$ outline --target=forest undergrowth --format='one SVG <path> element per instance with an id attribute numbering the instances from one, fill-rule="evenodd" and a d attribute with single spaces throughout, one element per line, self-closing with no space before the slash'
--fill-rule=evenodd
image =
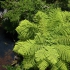
<path id="1" fill-rule="evenodd" d="M 8 69 L 6 70 L 70 70 L 70 1 L 68 0 L 37 0 L 27 0 L 11 1 L 7 0 L 3 2 L 3 1 L 0 2 L 2 7 L 3 8 L 7 8 L 8 12 L 2 16 L 6 19 L 3 19 L 2 24 L 5 30 L 6 28 L 7 32 L 9 32 L 15 34 L 15 30 L 17 32 L 18 36 L 18 41 L 16 42 L 15 43 L 13 50 L 15 53 L 23 58 L 21 62 L 22 63 L 18 63 L 13 67 L 12 65 L 11 67 L 9 66 L 5 67 Z M 20 59 L 21 61 L 21 58 Z"/>
<path id="2" fill-rule="evenodd" d="M 19 68 L 25 70 L 30 70 L 28 69 L 33 68 L 35 70 L 39 69 L 40 70 L 44 70 L 48 68 L 49 66 L 50 68 L 50 70 L 69 70 L 70 67 L 68 65 L 70 61 L 70 14 L 69 16 L 70 12 L 65 11 L 61 11 L 58 7 L 58 9 L 54 9 L 47 14 L 43 12 L 39 11 L 36 13 L 33 19 L 33 22 L 31 22 L 27 20 L 26 19 L 21 21 L 19 25 L 16 29 L 16 30 L 18 34 L 19 41 L 17 42 L 16 43 L 14 47 L 13 51 L 22 56 L 23 56 L 24 59 L 23 60 L 21 64 L 22 64 L 22 67 Z"/>

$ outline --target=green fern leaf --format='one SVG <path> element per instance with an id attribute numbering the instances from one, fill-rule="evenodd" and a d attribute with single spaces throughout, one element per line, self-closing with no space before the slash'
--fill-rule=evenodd
<path id="1" fill-rule="evenodd" d="M 47 63 L 44 59 L 38 66 L 39 70 L 45 70 L 48 66 L 49 65 L 48 62 Z"/>
<path id="2" fill-rule="evenodd" d="M 22 41 L 32 38 L 30 39 L 34 38 L 36 30 L 37 30 L 36 25 L 33 24 L 27 20 L 22 20 L 24 21 L 21 21 L 19 25 L 16 29 L 16 30 L 18 34 L 18 38 L 21 40 L 24 40 Z"/>
<path id="3" fill-rule="evenodd" d="M 34 55 L 36 51 L 42 49 L 40 48 L 44 47 L 39 44 L 35 44 L 35 41 L 33 40 L 28 40 L 24 42 L 20 41 L 17 42 L 13 50 L 14 51 L 19 54 L 24 56 L 25 55 L 29 56 Z"/>
<path id="4" fill-rule="evenodd" d="M 41 49 L 42 50 L 37 51 L 35 55 L 36 59 L 36 61 L 41 61 L 45 59 L 46 60 L 50 61 L 50 63 L 55 64 L 57 63 L 59 56 L 57 52 L 54 48 L 54 47 L 47 46 Z"/>
<path id="5" fill-rule="evenodd" d="M 55 48 L 59 54 L 59 55 L 61 59 L 62 60 L 68 62 L 70 62 L 70 46 L 59 45 L 58 44 L 56 48 L 55 46 Z"/>
<path id="6" fill-rule="evenodd" d="M 59 62 L 55 65 L 58 67 L 58 70 L 68 70 L 66 65 L 65 62 L 61 61 L 57 61 Z"/>
<path id="7" fill-rule="evenodd" d="M 56 41 L 60 44 L 64 45 L 68 45 L 69 47 L 70 43 L 70 36 L 60 36 L 62 37 L 58 37 L 58 41 Z"/>
<path id="8" fill-rule="evenodd" d="M 38 11 L 35 15 L 33 19 L 35 23 L 40 23 L 38 22 L 42 19 L 47 19 L 48 17 L 46 14 L 40 11 Z M 44 22 L 45 22 L 45 21 L 44 20 Z"/>
<path id="9" fill-rule="evenodd" d="M 58 67 L 54 65 L 53 64 L 51 70 L 58 70 Z"/>
<path id="10" fill-rule="evenodd" d="M 17 53 L 18 53 L 24 56 L 25 55 L 32 55 L 28 53 L 30 52 L 28 51 L 30 51 L 32 46 L 35 42 L 31 40 L 23 42 L 17 42 L 17 44 L 16 44 L 14 49 L 12 50 L 15 51 Z"/>
<path id="11" fill-rule="evenodd" d="M 34 66 L 35 62 L 33 57 L 31 58 L 32 57 L 28 57 L 23 59 L 25 60 L 22 62 L 23 66 L 24 67 L 22 68 L 27 70 Z"/>
<path id="12" fill-rule="evenodd" d="M 60 60 L 54 65 L 53 64 L 51 70 L 68 70 L 66 63 Z"/>

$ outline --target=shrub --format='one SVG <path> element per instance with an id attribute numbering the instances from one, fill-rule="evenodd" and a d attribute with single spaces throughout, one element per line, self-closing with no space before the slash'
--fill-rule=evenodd
<path id="1" fill-rule="evenodd" d="M 37 67 L 40 70 L 44 70 L 49 67 L 50 67 L 50 70 L 69 70 L 67 64 L 70 63 L 70 43 L 69 45 L 70 40 L 69 36 L 70 34 L 70 30 L 69 32 L 70 28 L 69 29 L 70 25 L 70 18 L 69 20 L 70 16 L 69 15 L 70 13 L 66 11 L 64 12 L 59 9 L 53 9 L 53 10 L 49 12 L 49 14 L 44 13 L 40 11 L 38 11 L 35 15 L 33 21 L 34 19 L 34 24 L 33 22 L 29 22 L 28 20 L 21 21 L 19 25 L 16 29 L 16 30 L 18 33 L 19 41 L 17 42 L 16 43 L 14 47 L 13 51 L 20 55 L 21 55 L 25 58 L 24 59 L 22 62 L 22 68 L 28 70 L 31 68 L 35 68 L 33 69 L 37 70 Z M 33 28 L 30 30 L 28 29 Z"/>
<path id="2" fill-rule="evenodd" d="M 9 32 L 13 32 L 14 33 L 15 28 L 16 28 L 21 20 L 27 19 L 31 21 L 32 21 L 32 18 L 34 15 L 38 10 L 42 10 L 42 8 L 45 4 L 43 1 L 39 0 L 21 0 L 15 1 L 17 0 L 8 1 L 10 0 L 4 0 L 6 1 L 1 1 L 1 7 L 4 8 L 5 8 L 9 11 L 5 14 L 4 14 L 3 18 L 8 18 L 4 20 L 3 23 L 4 28 Z"/>

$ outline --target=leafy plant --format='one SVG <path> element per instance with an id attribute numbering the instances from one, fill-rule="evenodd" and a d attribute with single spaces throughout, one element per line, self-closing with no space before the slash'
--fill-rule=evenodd
<path id="1" fill-rule="evenodd" d="M 10 70 L 21 70 L 21 67 L 19 65 L 14 67 L 10 66 L 12 65 L 6 65 L 8 66 L 3 66 L 5 69 Z"/>
<path id="2" fill-rule="evenodd" d="M 16 29 L 17 33 L 19 34 L 18 38 L 21 40 L 26 40 L 30 38 L 33 39 L 35 35 L 35 32 L 37 32 L 37 26 L 36 25 L 31 23 L 27 20 L 23 20 L 25 21 L 21 21 L 19 25 Z"/>
<path id="3" fill-rule="evenodd" d="M 24 59 L 22 62 L 22 68 L 26 70 L 30 70 L 28 69 L 33 68 L 36 70 L 37 70 L 38 67 L 39 70 L 43 70 L 48 69 L 49 66 L 50 68 L 50 70 L 69 70 L 69 68 L 67 66 L 68 63 L 70 63 L 70 46 L 69 41 L 70 43 L 69 37 L 70 33 L 69 29 L 70 25 L 69 23 L 70 23 L 69 19 L 70 17 L 70 12 L 64 11 L 66 12 L 64 12 L 59 9 L 53 9 L 53 10 L 49 12 L 49 14 L 44 13 L 40 11 L 38 11 L 35 15 L 33 21 L 35 22 L 29 22 L 28 20 L 24 20 L 20 22 L 18 28 L 17 26 L 16 30 L 18 34 L 19 41 L 17 42 L 16 43 L 14 47 L 13 51 L 20 55 L 21 55 L 25 58 Z M 33 28 L 30 30 L 28 29 Z M 67 39 L 65 38 L 68 37 Z"/>
<path id="4" fill-rule="evenodd" d="M 61 10 L 70 10 L 70 0 L 45 0 L 47 4 L 48 3 L 54 5 L 55 7 L 59 7 L 63 9 Z"/>
<path id="5" fill-rule="evenodd" d="M 21 0 L 15 1 L 17 0 L 8 1 L 10 0 L 4 0 L 6 1 L 1 1 L 1 7 L 7 9 L 8 10 L 6 14 L 4 14 L 3 18 L 5 18 L 3 22 L 3 25 L 5 29 L 9 32 L 14 33 L 15 28 L 16 28 L 21 20 L 27 19 L 31 21 L 32 21 L 32 18 L 38 10 L 42 10 L 42 8 L 45 4 L 46 3 L 41 0 Z"/>

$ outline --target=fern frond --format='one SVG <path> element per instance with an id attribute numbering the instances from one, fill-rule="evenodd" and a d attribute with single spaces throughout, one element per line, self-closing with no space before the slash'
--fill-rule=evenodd
<path id="1" fill-rule="evenodd" d="M 34 46 L 32 45 L 36 42 L 34 41 L 30 41 L 32 40 L 28 41 L 22 42 L 17 42 L 17 44 L 16 44 L 14 49 L 13 49 L 15 52 L 20 54 L 24 56 L 25 55 L 30 55 L 29 51 L 32 49 L 30 48 Z M 19 48 L 19 46 L 20 46 L 20 47 Z"/>
<path id="2" fill-rule="evenodd" d="M 37 42 L 35 43 L 42 45 L 40 44 L 45 44 L 45 42 L 46 38 L 45 40 L 46 37 L 40 33 L 37 33 L 34 40 Z"/>
<path id="3" fill-rule="evenodd" d="M 16 29 L 17 33 L 18 33 L 18 37 L 19 39 L 24 41 L 25 40 L 32 38 L 34 38 L 35 34 L 35 33 L 37 29 L 36 25 L 33 24 L 27 20 L 22 20 L 24 21 L 21 21 L 19 25 Z"/>
<path id="4" fill-rule="evenodd" d="M 59 62 L 55 65 L 58 67 L 58 70 L 68 70 L 66 65 L 65 62 L 61 61 L 57 61 Z"/>
<path id="5" fill-rule="evenodd" d="M 69 22 L 70 24 L 69 18 L 70 18 L 68 14 L 70 14 L 70 12 L 63 12 L 59 9 L 57 9 L 49 13 L 49 18 L 47 26 L 48 31 L 53 35 L 55 35 L 60 36 L 58 35 L 63 36 L 61 35 L 65 36 L 70 35 L 70 29 L 69 31 L 70 27 L 70 26 Z M 68 17 L 68 22 L 67 20 Z"/>
<path id="6" fill-rule="evenodd" d="M 35 53 L 36 61 L 48 60 L 50 63 L 55 64 L 57 63 L 59 56 L 59 55 L 55 49 L 53 48 L 55 47 L 46 46 L 45 48 L 45 46 L 40 50 L 39 50 Z"/>
<path id="7" fill-rule="evenodd" d="M 30 68 L 34 67 L 35 64 L 34 57 L 28 57 L 23 59 L 25 60 L 22 62 L 23 66 L 23 69 L 29 70 Z"/>
<path id="8" fill-rule="evenodd" d="M 64 45 L 68 45 L 69 47 L 70 43 L 70 36 L 65 37 L 67 36 L 60 36 L 62 37 L 58 37 L 58 43 Z"/>
<path id="9" fill-rule="evenodd" d="M 54 65 L 53 64 L 51 70 L 58 70 L 58 67 Z"/>
<path id="10" fill-rule="evenodd" d="M 48 34 L 47 30 L 47 26 L 48 20 L 49 19 L 47 14 L 44 13 L 40 11 L 39 11 L 35 14 L 34 21 L 36 21 L 38 24 L 37 23 L 38 27 L 38 32 L 40 32 L 42 34 L 46 35 L 47 32 Z M 38 21 L 37 22 L 37 20 L 38 20 Z"/>
<path id="11" fill-rule="evenodd" d="M 64 21 L 65 23 L 66 21 L 66 24 L 70 22 L 70 12 L 66 11 L 63 11 L 62 13 Z"/>
<path id="12" fill-rule="evenodd" d="M 61 60 L 68 62 L 70 62 L 70 46 L 61 45 L 57 45 L 57 47 L 55 47 L 55 48 L 59 54 L 59 57 L 60 55 Z"/>
<path id="13" fill-rule="evenodd" d="M 60 60 L 60 61 L 57 62 L 57 64 L 52 66 L 51 70 L 68 70 L 67 67 L 66 63 Z"/>
<path id="14" fill-rule="evenodd" d="M 40 11 L 38 11 L 35 15 L 33 19 L 35 23 L 40 23 L 38 22 L 42 19 L 47 19 L 49 17 L 46 15 L 47 14 Z M 45 22 L 45 21 L 44 20 L 44 22 Z"/>
<path id="15" fill-rule="evenodd" d="M 13 50 L 14 51 L 17 53 L 18 53 L 23 56 L 27 55 L 28 56 L 34 55 L 36 51 L 41 49 L 43 46 L 39 44 L 35 44 L 37 43 L 33 40 L 28 40 L 24 42 L 20 41 L 17 42 Z"/>
<path id="16" fill-rule="evenodd" d="M 48 61 L 47 63 L 44 59 L 41 63 L 40 62 L 38 66 L 39 70 L 44 70 L 49 66 Z"/>

